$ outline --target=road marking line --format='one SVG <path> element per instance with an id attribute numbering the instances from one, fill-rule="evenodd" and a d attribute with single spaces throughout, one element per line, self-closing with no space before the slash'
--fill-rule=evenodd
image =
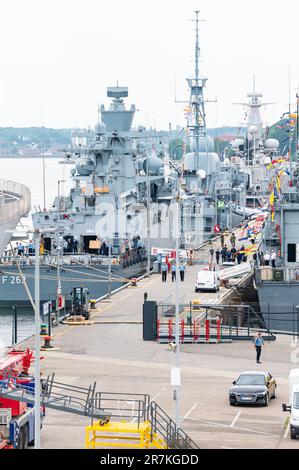
<path id="1" fill-rule="evenodd" d="M 196 402 L 183 417 L 183 419 L 189 418 L 188 417 L 195 409 L 198 405 L 198 403 Z"/>
<path id="2" fill-rule="evenodd" d="M 234 426 L 238 419 L 241 414 L 242 410 L 240 410 L 235 417 L 230 426 L 230 427 L 234 427 Z"/>
<path id="3" fill-rule="evenodd" d="M 216 426 L 223 428 L 231 428 L 231 426 L 229 425 L 224 424 L 201 419 L 187 418 L 189 421 L 193 421 L 198 423 L 202 425 Z M 273 434 L 256 430 L 247 428 L 243 428 L 238 426 L 233 428 L 233 430 L 238 430 L 257 434 L 274 437 L 277 437 L 277 434 Z"/>

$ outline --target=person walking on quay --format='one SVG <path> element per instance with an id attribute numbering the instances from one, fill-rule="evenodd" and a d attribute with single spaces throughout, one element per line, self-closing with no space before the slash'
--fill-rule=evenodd
<path id="1" fill-rule="evenodd" d="M 274 249 L 272 249 L 271 256 L 271 262 L 272 268 L 274 268 L 275 270 L 276 266 L 276 253 Z"/>
<path id="2" fill-rule="evenodd" d="M 168 267 L 165 261 L 164 263 L 163 261 L 161 269 L 162 273 L 162 282 L 166 282 L 167 281 L 167 277 Z"/>
<path id="3" fill-rule="evenodd" d="M 225 247 L 224 246 L 224 234 L 225 233 L 221 232 L 220 237 L 221 244 L 221 248 Z"/>
<path id="4" fill-rule="evenodd" d="M 227 247 L 225 244 L 221 251 L 222 263 L 226 262 L 227 256 Z"/>
<path id="5" fill-rule="evenodd" d="M 235 258 L 237 250 L 234 246 L 231 250 L 231 256 L 232 262 L 235 262 Z"/>
<path id="6" fill-rule="evenodd" d="M 184 282 L 185 270 L 185 266 L 184 264 L 180 264 L 179 267 L 180 275 L 180 279 L 183 283 Z"/>
<path id="7" fill-rule="evenodd" d="M 234 233 L 233 232 L 230 238 L 230 242 L 233 249 L 235 246 L 236 241 L 236 237 Z"/>
<path id="8" fill-rule="evenodd" d="M 176 279 L 176 263 L 174 262 L 171 267 L 172 279 L 172 281 L 173 283 Z"/>
<path id="9" fill-rule="evenodd" d="M 215 253 L 217 266 L 218 264 L 219 266 L 220 254 L 221 253 L 219 248 L 218 247 Z"/>
<path id="10" fill-rule="evenodd" d="M 262 334 L 259 332 L 256 337 L 254 337 L 252 341 L 256 350 L 256 361 L 257 363 L 261 363 L 260 359 L 262 350 L 262 346 L 264 346 L 264 341 L 262 337 Z"/>

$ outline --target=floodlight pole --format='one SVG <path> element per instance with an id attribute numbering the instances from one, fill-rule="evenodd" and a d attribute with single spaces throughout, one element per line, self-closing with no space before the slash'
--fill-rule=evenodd
<path id="1" fill-rule="evenodd" d="M 40 396 L 41 392 L 40 381 L 40 240 L 41 234 L 39 230 L 35 230 L 35 357 L 34 380 L 35 385 L 34 400 L 35 411 L 34 416 L 35 429 L 34 432 L 34 443 L 35 449 L 40 449 L 41 447 L 40 431 L 41 427 L 41 415 L 40 411 L 41 403 Z"/>

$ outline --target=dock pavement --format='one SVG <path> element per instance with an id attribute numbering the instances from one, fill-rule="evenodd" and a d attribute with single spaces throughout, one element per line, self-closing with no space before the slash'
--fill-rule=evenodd
<path id="1" fill-rule="evenodd" d="M 234 341 L 229 344 L 180 344 L 180 362 L 182 373 L 180 404 L 181 427 L 197 442 L 200 448 L 299 448 L 299 442 L 290 440 L 288 427 L 286 423 L 287 414 L 282 412 L 281 404 L 288 401 L 288 375 L 291 368 L 298 367 L 299 349 L 290 336 L 278 336 L 276 341 L 265 346 L 262 356 L 262 364 L 256 365 L 253 345 L 247 341 Z M 106 392 L 147 393 L 173 418 L 175 414 L 175 406 L 169 372 L 175 364 L 175 355 L 166 344 L 142 341 L 142 307 L 145 291 L 149 299 L 162 300 L 175 292 L 175 286 L 169 274 L 166 284 L 161 282 L 161 274 L 154 274 L 138 283 L 138 287 L 127 288 L 113 295 L 110 302 L 101 302 L 91 316 L 91 324 L 82 326 L 63 325 L 55 329 L 53 343 L 55 350 L 43 353 L 42 368 L 44 377 L 55 371 L 55 380 L 79 386 L 89 386 L 91 382 L 97 381 L 97 390 Z M 230 407 L 228 401 L 228 390 L 241 371 L 258 369 L 270 371 L 278 381 L 278 396 L 266 407 Z M 41 435 L 43 448 L 85 448 L 85 428 L 91 421 L 87 418 L 47 409 Z M 180 292 L 187 299 L 199 298 L 202 303 L 214 302 L 228 291 L 221 287 L 219 293 L 194 293 L 194 284 L 197 271 L 205 266 L 187 266 L 184 282 L 180 282 Z M 201 255 L 208 261 L 210 245 L 206 244 Z M 32 338 L 27 345 L 33 346 Z M 225 242 L 229 246 L 229 235 Z M 214 249 L 220 244 L 213 243 Z"/>

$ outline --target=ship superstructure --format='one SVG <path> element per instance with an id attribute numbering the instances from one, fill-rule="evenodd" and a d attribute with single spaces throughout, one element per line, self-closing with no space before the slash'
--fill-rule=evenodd
<path id="1" fill-rule="evenodd" d="M 210 237 L 213 232 L 214 225 L 217 221 L 217 215 L 215 193 L 215 186 L 216 176 L 219 171 L 220 165 L 219 157 L 214 151 L 214 142 L 212 138 L 207 135 L 206 126 L 206 117 L 204 91 L 206 85 L 207 79 L 201 76 L 199 70 L 200 57 L 199 36 L 199 11 L 195 11 L 196 34 L 195 43 L 195 65 L 194 76 L 187 79 L 188 86 L 190 91 L 190 98 L 185 110 L 187 119 L 187 124 L 186 147 L 189 151 L 184 154 L 182 164 L 182 186 L 186 192 L 187 197 L 183 204 L 183 211 L 185 207 L 186 217 L 183 217 L 184 233 L 190 234 L 190 238 L 195 245 Z"/>
<path id="2" fill-rule="evenodd" d="M 293 160 L 289 151 L 289 156 L 273 159 L 269 167 L 271 174 L 269 204 L 269 215 L 265 223 L 255 268 L 255 281 L 258 293 L 261 312 L 265 321 L 270 329 L 280 331 L 299 332 L 299 169 L 297 161 Z M 296 119 L 293 114 L 289 119 L 290 135 L 294 135 Z"/>

